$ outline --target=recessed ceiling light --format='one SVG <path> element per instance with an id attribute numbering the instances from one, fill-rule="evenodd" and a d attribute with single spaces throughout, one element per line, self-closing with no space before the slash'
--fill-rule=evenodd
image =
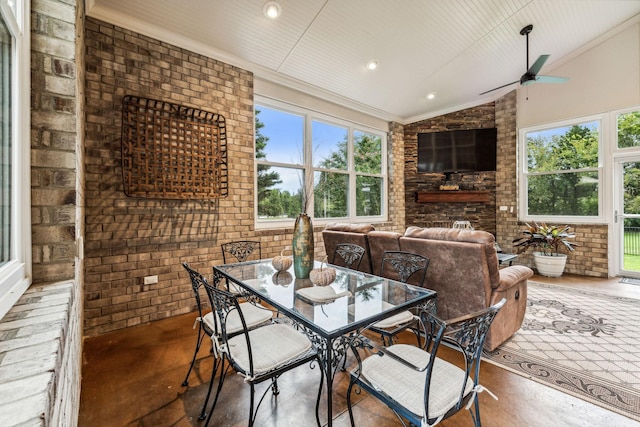
<path id="1" fill-rule="evenodd" d="M 280 4 L 276 1 L 268 1 L 264 4 L 263 11 L 264 15 L 268 18 L 271 19 L 275 19 L 279 17 L 281 13 L 281 8 Z"/>
<path id="2" fill-rule="evenodd" d="M 426 95 L 426 99 L 431 100 L 435 98 L 437 94 L 437 92 L 432 92 Z"/>
<path id="3" fill-rule="evenodd" d="M 372 60 L 368 62 L 367 61 L 366 68 L 368 70 L 372 70 L 370 71 L 377 69 L 377 68 L 379 64 L 377 60 Z"/>

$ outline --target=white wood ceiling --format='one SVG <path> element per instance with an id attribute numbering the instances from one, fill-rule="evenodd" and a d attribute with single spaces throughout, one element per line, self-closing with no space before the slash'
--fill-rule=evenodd
<path id="1" fill-rule="evenodd" d="M 531 64 L 541 54 L 552 55 L 539 74 L 553 74 L 553 68 L 612 32 L 638 20 L 640 0 L 279 0 L 283 12 L 278 20 L 269 20 L 263 14 L 264 0 L 86 0 L 88 15 L 215 58 L 252 71 L 259 78 L 287 85 L 385 119 L 409 122 L 490 101 L 513 89 L 516 85 L 482 96 L 481 92 L 519 79 L 526 69 L 526 39 L 518 33 L 525 25 L 534 24 L 529 38 Z M 379 61 L 380 67 L 373 72 L 365 70 L 365 64 L 373 58 Z M 424 96 L 437 91 L 437 97 L 429 102 Z"/>

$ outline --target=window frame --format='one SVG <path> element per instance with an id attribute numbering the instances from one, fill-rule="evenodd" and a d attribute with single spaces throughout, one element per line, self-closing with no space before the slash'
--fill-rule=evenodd
<path id="1" fill-rule="evenodd" d="M 31 284 L 32 269 L 31 262 L 30 168 L 30 29 L 29 25 L 30 7 L 30 0 L 0 0 L 0 12 L 12 35 L 11 104 L 11 165 L 10 256 L 11 260 L 0 266 L 0 319 L 4 316 Z"/>
<path id="2" fill-rule="evenodd" d="M 258 213 L 257 169 L 259 164 L 277 167 L 298 167 L 304 170 L 305 183 L 314 182 L 314 172 L 320 172 L 343 173 L 348 175 L 349 188 L 348 201 L 349 216 L 343 217 L 315 218 L 314 209 L 313 194 L 308 197 L 307 213 L 311 216 L 314 223 L 320 225 L 338 221 L 358 223 L 386 222 L 388 217 L 388 188 L 389 182 L 387 151 L 387 132 L 324 113 L 265 97 L 255 95 L 254 104 L 254 111 L 260 107 L 268 108 L 303 117 L 303 164 L 286 164 L 255 159 L 255 144 L 254 147 L 254 216 L 256 229 L 267 229 L 293 227 L 296 218 L 288 218 L 284 220 L 259 220 Z M 355 171 L 354 152 L 354 136 L 356 132 L 361 132 L 381 137 L 381 171 L 380 176 L 383 181 L 381 199 L 381 214 L 373 216 L 356 216 L 356 176 L 374 176 L 374 174 L 367 174 Z M 347 128 L 347 139 L 348 167 L 346 171 L 331 169 L 318 168 L 313 165 L 312 146 L 312 127 L 314 121 L 329 125 Z M 254 130 L 253 134 L 255 143 L 255 115 L 254 118 Z"/>
<path id="3" fill-rule="evenodd" d="M 610 138 L 608 130 L 610 126 L 606 114 L 599 114 L 538 125 L 519 129 L 518 138 L 518 157 L 519 205 L 520 219 L 524 221 L 535 221 L 539 222 L 585 224 L 602 223 L 606 221 L 606 209 L 607 199 L 605 195 L 608 183 L 606 161 L 607 153 L 605 148 L 609 146 L 607 142 Z M 540 131 L 582 124 L 588 122 L 599 122 L 598 163 L 596 170 L 598 175 L 598 214 L 590 216 L 564 215 L 529 215 L 528 194 L 528 179 L 530 175 L 528 171 L 528 153 L 527 134 Z M 579 169 L 572 172 L 583 171 Z"/>

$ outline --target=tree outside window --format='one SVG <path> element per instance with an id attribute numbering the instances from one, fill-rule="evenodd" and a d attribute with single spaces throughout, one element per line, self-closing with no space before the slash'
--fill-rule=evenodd
<path id="1" fill-rule="evenodd" d="M 338 124 L 322 119 L 313 119 L 310 114 L 291 113 L 267 106 L 257 106 L 255 112 L 255 153 L 257 171 L 258 222 L 271 222 L 295 218 L 303 210 L 318 220 L 339 218 L 347 220 L 356 220 L 360 217 L 383 219 L 384 207 L 385 175 L 383 161 L 384 135 L 359 130 L 352 124 Z M 304 135 L 311 135 L 310 140 L 305 140 Z"/>
<path id="2" fill-rule="evenodd" d="M 599 210 L 599 173 L 600 121 L 590 122 L 526 133 L 527 161 L 526 184 L 529 216 L 564 216 L 597 217 Z"/>

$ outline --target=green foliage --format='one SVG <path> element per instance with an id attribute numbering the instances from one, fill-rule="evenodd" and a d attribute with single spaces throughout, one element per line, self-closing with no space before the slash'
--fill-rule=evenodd
<path id="1" fill-rule="evenodd" d="M 596 216 L 598 212 L 598 176 L 596 171 L 587 169 L 598 167 L 598 131 L 586 126 L 574 125 L 563 135 L 554 135 L 549 138 L 538 134 L 527 139 L 528 155 L 528 166 L 530 174 L 528 180 L 528 192 L 529 214 L 536 215 Z"/>
<path id="2" fill-rule="evenodd" d="M 318 218 L 330 218 L 345 217 L 349 215 L 349 175 L 338 171 L 346 171 L 348 167 L 348 141 L 346 137 L 336 144 L 336 150 L 330 153 L 319 165 L 320 171 L 316 172 L 313 191 L 314 201 L 314 216 Z M 379 216 L 382 211 L 382 180 L 378 175 L 382 174 L 381 138 L 373 135 L 357 132 L 354 139 L 354 167 L 357 173 L 356 184 L 356 215 Z M 258 216 L 265 218 L 294 218 L 301 212 L 306 211 L 305 185 L 301 183 L 301 189 L 294 194 L 276 187 L 283 182 L 280 173 L 271 166 L 259 164 L 257 168 L 258 196 Z M 259 119 L 260 110 L 255 111 L 255 160 L 266 160 L 266 149 L 269 139 L 261 131 L 265 125 Z"/>
<path id="3" fill-rule="evenodd" d="M 358 133 L 354 139 L 354 166 L 357 173 L 356 188 L 356 215 L 363 216 L 381 215 L 382 191 L 382 178 L 369 176 L 363 174 L 380 174 L 382 168 L 381 141 L 379 137 L 367 134 Z M 322 171 L 317 174 L 314 189 L 314 216 L 319 217 L 343 217 L 349 215 L 348 210 L 348 175 L 336 172 Z M 347 170 L 346 162 L 347 156 L 348 142 L 346 138 L 337 144 L 337 151 L 333 152 L 320 163 L 319 167 L 323 169 L 340 170 Z"/>
<path id="4" fill-rule="evenodd" d="M 618 147 L 621 148 L 640 147 L 640 110 L 625 114 L 618 115 Z"/>
<path id="5" fill-rule="evenodd" d="M 292 194 L 288 191 L 282 191 L 274 187 L 283 182 L 278 172 L 273 170 L 272 166 L 258 164 L 257 169 L 257 181 L 258 213 L 259 217 L 276 218 L 282 217 L 289 218 L 295 218 L 299 213 L 303 212 L 304 198 L 302 193 Z M 266 156 L 265 149 L 269 140 L 269 138 L 261 133 L 265 125 L 259 119 L 260 110 L 255 110 L 255 156 L 256 160 L 265 160 Z"/>
<path id="6" fill-rule="evenodd" d="M 564 248 L 570 251 L 574 250 L 575 243 L 568 240 L 569 239 L 575 238 L 575 234 L 570 232 L 570 226 L 547 225 L 544 223 L 537 224 L 535 221 L 532 225 L 526 223 L 526 228 L 522 231 L 523 237 L 513 240 L 513 246 L 517 248 L 519 253 L 524 252 L 530 248 L 537 249 L 543 252 L 544 255 L 558 254 L 560 248 Z"/>

